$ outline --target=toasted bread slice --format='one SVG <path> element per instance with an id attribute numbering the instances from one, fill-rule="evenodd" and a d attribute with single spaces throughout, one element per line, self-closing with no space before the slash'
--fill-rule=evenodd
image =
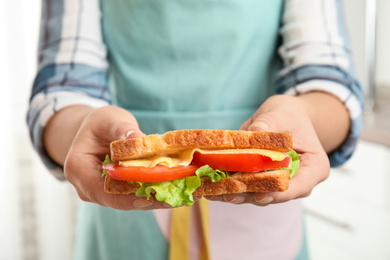
<path id="1" fill-rule="evenodd" d="M 291 135 L 287 133 L 263 132 L 237 131 L 227 130 L 189 129 L 191 130 L 181 130 L 171 131 L 161 135 L 156 134 L 134 139 L 119 140 L 112 142 L 110 146 L 111 152 L 111 160 L 117 162 L 126 160 L 144 158 L 160 153 L 174 153 L 183 150 L 196 148 L 205 149 L 264 149 L 285 152 L 292 150 L 293 144 Z"/>
<path id="2" fill-rule="evenodd" d="M 236 193 L 253 192 L 269 192 L 284 191 L 288 189 L 289 183 L 289 170 L 276 170 L 272 171 L 251 173 L 243 173 L 237 174 L 214 183 L 207 177 L 201 179 L 202 182 L 200 187 L 192 194 L 195 196 L 199 196 L 216 195 Z M 128 194 L 135 193 L 140 186 L 135 181 L 134 183 L 123 181 L 113 179 L 107 175 L 105 181 L 105 192 L 116 194 Z"/>

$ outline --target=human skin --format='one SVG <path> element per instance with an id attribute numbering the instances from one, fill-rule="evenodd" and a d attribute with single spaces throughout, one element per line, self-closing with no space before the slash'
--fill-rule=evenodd
<path id="1" fill-rule="evenodd" d="M 208 199 L 221 201 L 225 201 L 238 204 L 243 203 L 252 203 L 260 205 L 266 205 L 270 203 L 279 203 L 295 199 L 309 196 L 313 188 L 328 177 L 330 173 L 330 167 L 327 155 L 341 145 L 348 135 L 350 124 L 349 114 L 346 108 L 339 100 L 330 94 L 318 92 L 313 92 L 304 95 L 293 97 L 279 95 L 272 97 L 265 101 L 253 116 L 242 125 L 241 130 L 258 131 L 264 131 L 287 132 L 292 134 L 293 138 L 293 147 L 300 155 L 300 168 L 296 176 L 290 180 L 288 191 L 282 192 L 243 194 L 228 194 L 220 196 L 209 197 Z"/>
<path id="2" fill-rule="evenodd" d="M 288 190 L 284 192 L 231 194 L 205 197 L 210 200 L 228 202 L 237 204 L 250 203 L 263 206 L 273 203 L 279 203 L 308 196 L 316 185 L 325 180 L 330 175 L 330 167 L 327 154 L 339 147 L 348 135 L 350 124 L 349 114 L 346 108 L 339 99 L 329 94 L 321 92 L 312 92 L 297 96 L 275 95 L 265 101 L 250 119 L 243 123 L 241 130 L 286 132 L 292 134 L 294 149 L 300 154 L 301 166 L 296 176 L 290 180 L 290 185 Z M 56 113 L 50 120 L 44 132 L 44 144 L 48 154 L 53 160 L 64 167 L 64 174 L 67 179 L 75 188 L 79 196 L 82 200 L 121 210 L 144 210 L 169 207 L 166 203 L 157 201 L 153 198 L 148 200 L 131 195 L 118 195 L 105 193 L 103 188 L 104 180 L 101 176 L 101 162 L 109 151 L 109 143 L 115 140 L 140 137 L 144 135 L 140 129 L 136 120 L 130 112 L 115 106 L 108 106 L 97 108 L 76 105 L 65 108 Z"/>

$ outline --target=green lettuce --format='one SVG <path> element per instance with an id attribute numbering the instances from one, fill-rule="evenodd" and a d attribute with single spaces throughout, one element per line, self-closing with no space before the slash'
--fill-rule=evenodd
<path id="1" fill-rule="evenodd" d="M 109 155 L 106 155 L 105 159 L 102 163 L 102 165 L 111 164 L 115 162 L 111 161 Z M 107 175 L 107 173 L 103 168 L 102 175 L 103 176 Z"/>
<path id="2" fill-rule="evenodd" d="M 300 155 L 293 150 L 292 150 L 286 154 L 292 158 L 292 162 L 290 166 L 290 167 L 283 168 L 286 169 L 290 170 L 290 172 L 289 177 L 292 178 L 295 176 L 300 166 L 300 162 L 299 157 Z"/>
<path id="3" fill-rule="evenodd" d="M 207 165 L 201 167 L 196 171 L 196 175 L 170 181 L 162 182 L 157 182 L 149 183 L 139 182 L 140 188 L 136 191 L 135 195 L 139 197 L 146 196 L 148 200 L 154 192 L 154 195 L 157 200 L 165 202 L 173 207 L 179 207 L 180 205 L 191 206 L 194 202 L 192 193 L 201 185 L 201 177 L 209 177 L 212 182 L 216 182 L 227 177 L 227 173 L 223 171 L 213 169 Z"/>

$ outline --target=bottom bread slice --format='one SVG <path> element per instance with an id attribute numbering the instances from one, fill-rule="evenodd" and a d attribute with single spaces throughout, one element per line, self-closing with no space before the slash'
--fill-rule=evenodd
<path id="1" fill-rule="evenodd" d="M 201 178 L 201 186 L 192 194 L 195 196 L 199 196 L 216 195 L 236 193 L 251 192 L 274 192 L 287 190 L 289 185 L 289 170 L 276 170 L 272 171 L 251 173 L 239 173 L 214 183 L 208 178 Z M 106 175 L 104 189 L 106 193 L 121 194 L 128 194 L 135 193 L 138 189 L 140 187 L 138 183 L 134 183 L 116 180 Z"/>

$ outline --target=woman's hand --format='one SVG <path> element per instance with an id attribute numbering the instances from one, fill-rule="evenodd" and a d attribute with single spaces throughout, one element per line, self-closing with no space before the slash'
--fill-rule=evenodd
<path id="1" fill-rule="evenodd" d="M 140 137 L 144 135 L 139 129 L 137 121 L 132 114 L 125 110 L 114 106 L 108 106 L 97 109 L 87 107 L 76 106 L 66 108 L 58 112 L 53 118 L 48 125 L 44 135 L 45 145 L 50 156 L 60 164 L 63 162 L 65 178 L 75 187 L 80 198 L 84 201 L 96 203 L 100 205 L 122 210 L 150 209 L 170 207 L 167 203 L 156 201 L 153 197 L 148 200 L 131 195 L 121 195 L 109 194 L 104 192 L 104 180 L 101 166 L 105 156 L 110 153 L 109 145 L 111 141 L 122 139 Z"/>
<path id="2" fill-rule="evenodd" d="M 348 113 L 340 101 L 328 94 L 322 93 L 310 93 L 306 95 L 296 97 L 277 95 L 271 97 L 265 101 L 253 116 L 242 125 L 241 130 L 260 131 L 286 132 L 291 134 L 293 139 L 293 147 L 300 155 L 300 168 L 296 176 L 290 179 L 289 189 L 283 192 L 232 194 L 207 197 L 211 200 L 230 202 L 235 204 L 246 203 L 250 203 L 258 205 L 267 205 L 271 203 L 279 203 L 308 196 L 316 185 L 325 180 L 330 175 L 330 167 L 327 153 L 338 147 L 346 137 L 349 129 L 349 120 Z"/>

